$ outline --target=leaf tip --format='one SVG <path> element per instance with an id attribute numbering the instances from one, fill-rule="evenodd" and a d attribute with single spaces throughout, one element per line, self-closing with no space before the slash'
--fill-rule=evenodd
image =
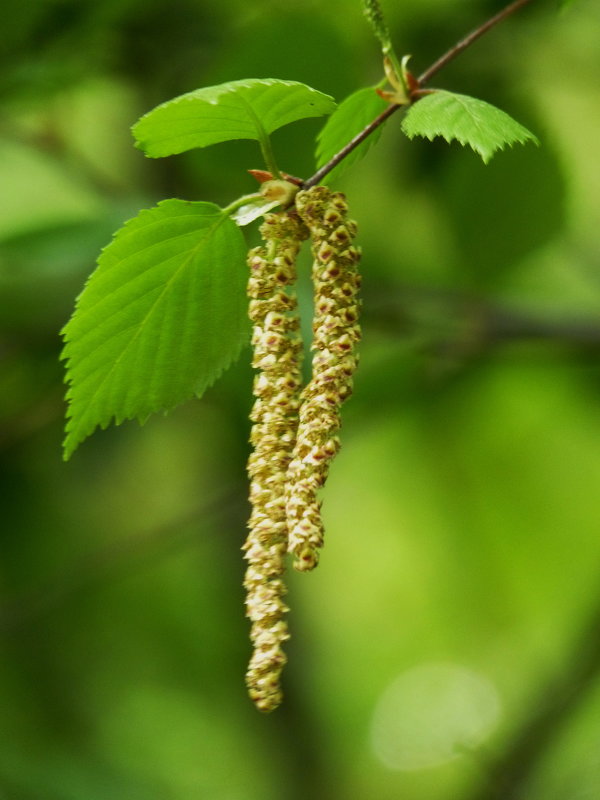
<path id="1" fill-rule="evenodd" d="M 72 433 L 69 429 L 69 424 L 67 424 L 65 431 L 66 434 L 62 444 L 62 459 L 65 463 L 68 462 L 80 443 L 79 441 L 75 439 Z"/>

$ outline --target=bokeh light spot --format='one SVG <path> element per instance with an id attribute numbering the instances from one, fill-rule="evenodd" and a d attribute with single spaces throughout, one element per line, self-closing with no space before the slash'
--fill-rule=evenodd
<path id="1" fill-rule="evenodd" d="M 488 738 L 497 725 L 501 714 L 501 705 L 497 690 L 486 677 L 464 666 L 448 663 L 427 663 L 408 670 L 397 677 L 382 694 L 374 710 L 371 727 L 371 747 L 376 757 L 390 769 L 406 771 L 418 770 L 439 765 L 460 757 L 465 751 L 472 750 Z"/>

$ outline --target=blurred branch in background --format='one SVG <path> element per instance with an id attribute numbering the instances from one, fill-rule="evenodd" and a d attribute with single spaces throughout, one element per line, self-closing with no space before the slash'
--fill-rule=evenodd
<path id="1" fill-rule="evenodd" d="M 388 335 L 407 336 L 420 342 L 420 348 L 437 356 L 442 369 L 446 366 L 450 367 L 461 361 L 480 356 L 502 344 L 538 341 L 594 352 L 600 347 L 600 324 L 595 317 L 572 316 L 572 312 L 557 312 L 542 314 L 522 308 L 512 308 L 507 304 L 501 304 L 460 291 L 419 287 L 394 287 L 393 291 L 368 298 L 365 311 L 368 326 L 379 328 Z"/>
<path id="2" fill-rule="evenodd" d="M 417 347 L 437 356 L 440 368 L 456 366 L 456 362 L 482 355 L 491 349 L 504 344 L 535 341 L 551 343 L 585 352 L 595 352 L 600 346 L 600 322 L 593 316 L 585 318 L 565 312 L 542 315 L 538 312 L 497 304 L 487 299 L 453 290 L 442 290 L 419 287 L 392 287 L 388 293 L 369 297 L 364 309 L 365 329 L 379 329 L 393 337 L 405 337 L 419 343 Z M 10 418 L 6 418 L 0 426 L 0 449 L 11 445 L 59 418 L 63 412 L 62 390 L 57 388 Z"/>
<path id="3" fill-rule="evenodd" d="M 79 593 L 102 584 L 124 577 L 154 561 L 191 546 L 202 546 L 203 538 L 208 532 L 218 530 L 215 524 L 220 518 L 231 515 L 232 511 L 241 514 L 245 497 L 238 491 L 234 492 L 230 490 L 213 498 L 178 518 L 149 531 L 134 535 L 97 550 L 60 573 L 32 592 L 16 598 L 5 599 L 0 609 L 0 633 L 9 634 L 33 622 L 74 599 Z"/>
<path id="4" fill-rule="evenodd" d="M 561 669 L 540 686 L 532 698 L 529 710 L 523 717 L 521 725 L 513 732 L 505 749 L 496 759 L 486 763 L 482 759 L 479 764 L 485 776 L 485 783 L 463 800 L 521 800 L 528 796 L 528 784 L 563 731 L 596 686 L 600 675 L 600 597 L 598 597 L 579 636 L 567 654 Z"/>
<path id="5" fill-rule="evenodd" d="M 99 169 L 97 164 L 83 152 L 69 143 L 65 134 L 51 114 L 47 114 L 45 118 L 41 117 L 36 128 L 27 127 L 17 119 L 3 121 L 0 125 L 0 139 L 14 145 L 26 146 L 52 160 L 55 166 L 86 185 L 90 189 L 108 200 L 117 200 L 126 196 L 130 189 L 127 185 L 125 175 L 119 180 L 113 175 Z"/>

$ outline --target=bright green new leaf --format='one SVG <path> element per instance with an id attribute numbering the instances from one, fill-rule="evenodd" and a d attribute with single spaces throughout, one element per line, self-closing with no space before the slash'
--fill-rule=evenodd
<path id="1" fill-rule="evenodd" d="M 388 103 L 377 94 L 373 87 L 361 89 L 348 96 L 334 112 L 318 135 L 318 141 L 316 155 L 318 168 L 324 165 L 354 137 L 388 107 Z M 369 149 L 378 139 L 383 129 L 383 124 L 353 151 L 336 167 L 327 175 L 323 182 L 328 182 L 331 178 L 339 176 L 346 168 L 363 158 Z"/>
<path id="2" fill-rule="evenodd" d="M 252 139 L 263 142 L 270 133 L 287 124 L 305 118 L 330 114 L 336 108 L 333 98 L 298 82 L 269 79 L 249 79 L 222 84 L 193 91 L 163 103 L 142 117 L 132 128 L 137 146 L 151 157 L 162 157 L 234 139 Z"/>
<path id="3" fill-rule="evenodd" d="M 96 268 L 78 299 L 74 315 L 62 331 L 66 343 L 61 357 L 66 358 L 69 408 L 65 444 L 65 458 L 69 457 L 80 442 L 98 426 L 105 429 L 113 418 L 117 424 L 134 417 L 142 421 L 153 412 L 170 409 L 190 397 L 199 396 L 237 356 L 248 335 L 245 292 L 247 274 L 244 238 L 235 223 L 216 204 L 170 199 L 128 221 L 101 254 Z"/>
<path id="4" fill-rule="evenodd" d="M 483 158 L 484 163 L 488 163 L 496 151 L 507 145 L 529 141 L 539 144 L 538 139 L 529 131 L 504 112 L 482 100 L 441 90 L 430 93 L 411 106 L 402 122 L 402 129 L 408 137 L 422 136 L 431 140 L 437 136 L 441 136 L 448 142 L 456 139 L 463 145 L 468 145 Z"/>

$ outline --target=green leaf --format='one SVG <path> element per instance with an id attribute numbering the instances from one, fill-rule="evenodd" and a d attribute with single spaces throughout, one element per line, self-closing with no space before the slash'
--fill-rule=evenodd
<path id="1" fill-rule="evenodd" d="M 300 119 L 330 114 L 336 107 L 333 98 L 298 82 L 269 79 L 230 82 L 197 90 L 163 103 L 142 117 L 132 128 L 137 146 L 151 157 L 162 157 L 234 139 L 251 139 L 262 141 L 272 132 L 285 125 Z"/>
<path id="2" fill-rule="evenodd" d="M 346 98 L 334 112 L 318 135 L 318 141 L 316 155 L 318 169 L 325 164 L 368 124 L 388 107 L 388 103 L 379 96 L 373 87 L 358 90 Z M 383 129 L 383 125 L 378 128 L 346 158 L 327 175 L 323 182 L 329 181 L 333 177 L 338 177 L 345 169 L 363 158 L 369 149 L 379 138 Z"/>
<path id="3" fill-rule="evenodd" d="M 460 94 L 438 90 L 417 101 L 408 111 L 402 122 L 402 129 L 408 137 L 422 136 L 431 140 L 437 136 L 441 136 L 448 142 L 456 139 L 463 145 L 468 145 L 483 158 L 484 163 L 488 163 L 496 151 L 516 142 L 523 143 L 530 141 L 539 144 L 538 139 L 524 127 L 503 111 L 481 100 Z"/>
<path id="4" fill-rule="evenodd" d="M 226 213 L 214 204 L 170 199 L 127 222 L 101 254 L 96 268 L 78 299 L 74 315 L 62 331 L 66 343 L 61 357 L 66 359 L 69 405 L 65 444 L 65 459 L 98 426 L 105 429 L 113 418 L 118 425 L 125 419 L 144 419 L 153 412 L 170 409 L 190 397 L 200 395 L 238 355 L 248 333 L 245 292 L 246 274 L 244 237 Z"/>

